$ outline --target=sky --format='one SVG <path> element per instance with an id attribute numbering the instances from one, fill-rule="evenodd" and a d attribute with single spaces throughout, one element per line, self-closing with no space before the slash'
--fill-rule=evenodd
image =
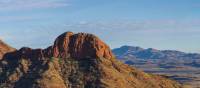
<path id="1" fill-rule="evenodd" d="M 178 50 L 186 52 L 196 53 L 200 53 L 200 0 L 0 0 L 0 39 L 1 39 L 10 45 L 18 49 L 24 46 L 35 48 L 45 48 L 53 44 L 56 37 L 66 31 L 91 33 L 97 35 L 104 41 L 112 48 L 116 48 L 124 45 L 139 46 L 145 48 L 154 48 L 164 50 L 166 49 L 171 50 Z"/>

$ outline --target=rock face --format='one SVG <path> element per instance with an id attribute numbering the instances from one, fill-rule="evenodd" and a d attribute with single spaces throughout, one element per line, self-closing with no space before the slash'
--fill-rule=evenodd
<path id="1" fill-rule="evenodd" d="M 40 49 L 33 49 L 25 47 L 15 52 L 7 53 L 4 57 L 0 62 L 0 87 L 5 88 L 65 88 L 181 88 L 181 85 L 175 82 L 164 77 L 154 75 L 145 73 L 122 63 L 116 60 L 108 46 L 98 38 L 92 34 L 88 34 L 82 33 L 74 34 L 71 32 L 66 32 L 58 37 L 55 42 L 53 46 L 51 46 L 44 50 Z"/>
<path id="2" fill-rule="evenodd" d="M 53 47 L 53 53 L 54 57 L 67 57 L 65 56 L 69 55 L 73 58 L 79 58 L 79 59 L 88 57 L 93 58 L 98 58 L 103 57 L 108 59 L 112 59 L 113 57 L 111 51 L 108 46 L 104 43 L 97 37 L 91 34 L 87 34 L 83 33 L 74 34 L 71 32 L 67 32 L 61 35 L 57 38 Z"/>
<path id="3" fill-rule="evenodd" d="M 2 59 L 3 55 L 6 53 L 10 52 L 15 51 L 15 49 L 11 47 L 2 41 L 0 39 L 0 59 Z"/>

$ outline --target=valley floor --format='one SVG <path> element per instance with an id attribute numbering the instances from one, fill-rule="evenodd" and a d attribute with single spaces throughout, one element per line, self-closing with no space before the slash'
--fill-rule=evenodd
<path id="1" fill-rule="evenodd" d="M 146 72 L 150 73 L 157 74 L 161 75 L 166 76 L 179 82 L 185 85 L 189 88 L 200 88 L 200 68 L 190 67 L 186 66 L 188 67 L 181 66 L 183 67 L 166 68 L 162 68 L 157 66 L 151 65 L 144 64 L 146 65 L 134 65 L 134 67 L 136 67 L 145 71 Z"/>

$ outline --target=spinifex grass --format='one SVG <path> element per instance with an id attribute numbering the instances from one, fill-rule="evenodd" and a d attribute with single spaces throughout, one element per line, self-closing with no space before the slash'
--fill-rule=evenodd
<path id="1" fill-rule="evenodd" d="M 52 63 L 56 58 L 55 57 L 51 57 L 50 60 Z M 62 63 L 62 58 L 57 58 L 59 63 Z"/>

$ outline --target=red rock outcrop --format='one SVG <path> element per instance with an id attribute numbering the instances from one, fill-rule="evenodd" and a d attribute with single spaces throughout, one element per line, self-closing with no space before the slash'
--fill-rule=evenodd
<path id="1" fill-rule="evenodd" d="M 71 32 L 66 32 L 64 33 L 58 37 L 56 39 L 53 46 L 51 46 L 45 49 L 33 49 L 26 47 L 24 47 L 16 51 L 16 55 L 19 55 L 16 57 L 27 58 L 41 58 L 39 59 L 46 58 L 53 58 L 51 57 L 58 58 L 63 58 L 70 57 L 75 59 L 90 58 L 99 58 L 104 57 L 102 58 L 110 59 L 114 58 L 114 55 L 112 53 L 110 48 L 101 40 L 97 37 L 91 34 L 81 33 L 75 34 Z M 11 48 L 4 43 L 2 41 L 2 46 L 0 41 L 0 48 L 2 48 L 0 51 L 3 50 L 9 52 L 7 51 L 12 51 L 15 49 Z"/>
<path id="2" fill-rule="evenodd" d="M 163 77 L 145 73 L 141 71 L 120 62 L 115 59 L 109 47 L 105 43 L 95 36 L 91 34 L 87 34 L 83 33 L 74 34 L 71 32 L 66 32 L 57 38 L 54 45 L 49 47 L 46 49 L 33 49 L 25 47 L 17 51 L 5 54 L 3 59 L 0 62 L 0 88 L 182 88 L 180 84 L 176 82 Z"/>
<path id="3" fill-rule="evenodd" d="M 92 58 L 96 58 L 103 57 L 108 59 L 112 59 L 114 57 L 109 47 L 101 40 L 97 37 L 91 34 L 82 33 L 74 34 L 71 32 L 66 32 L 58 37 L 55 42 L 53 48 L 53 56 L 56 57 L 62 57 L 69 56 L 69 55 L 74 58 L 80 58 L 78 59 L 84 58 L 88 58 L 86 57 Z"/>

